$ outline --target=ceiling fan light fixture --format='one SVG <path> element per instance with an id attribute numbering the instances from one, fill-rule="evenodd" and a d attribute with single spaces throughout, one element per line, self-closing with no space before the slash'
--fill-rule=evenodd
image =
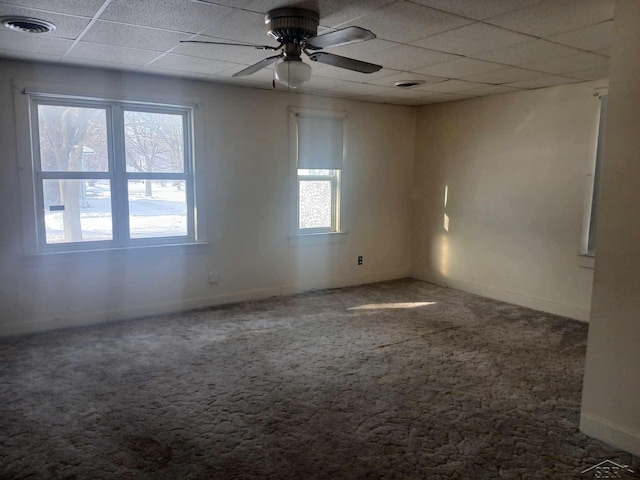
<path id="1" fill-rule="evenodd" d="M 275 68 L 275 74 L 276 80 L 290 88 L 296 88 L 310 80 L 312 70 L 310 66 L 299 59 L 290 59 L 292 60 L 285 59 L 284 61 L 278 64 Z"/>

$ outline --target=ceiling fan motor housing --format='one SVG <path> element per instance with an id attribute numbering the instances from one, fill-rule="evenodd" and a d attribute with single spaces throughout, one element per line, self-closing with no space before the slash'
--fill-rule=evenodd
<path id="1" fill-rule="evenodd" d="M 268 12 L 265 17 L 265 23 L 268 29 L 268 34 L 280 42 L 288 42 L 299 43 L 303 40 L 317 35 L 317 30 L 319 23 L 319 13 L 310 10 L 294 8 L 279 8 Z"/>

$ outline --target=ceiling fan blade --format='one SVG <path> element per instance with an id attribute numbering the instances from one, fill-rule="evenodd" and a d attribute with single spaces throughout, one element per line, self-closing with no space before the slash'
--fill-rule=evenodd
<path id="1" fill-rule="evenodd" d="M 382 67 L 382 66 L 349 58 L 323 52 L 317 52 L 309 55 L 310 59 L 317 62 L 363 73 L 371 73 L 379 71 Z"/>
<path id="2" fill-rule="evenodd" d="M 283 57 L 283 55 L 275 55 L 264 59 L 246 68 L 232 75 L 232 77 L 238 77 L 247 76 L 252 74 L 262 69 L 275 62 L 279 59 Z"/>
<path id="3" fill-rule="evenodd" d="M 240 43 L 222 42 L 210 41 L 188 40 L 181 40 L 180 43 L 188 43 L 205 44 L 222 45 L 237 46 L 246 47 L 250 47 L 261 50 L 268 50 L 277 51 L 281 46 L 276 47 L 265 45 L 244 44 Z"/>
<path id="4" fill-rule="evenodd" d="M 313 37 L 307 39 L 306 43 L 306 47 L 312 49 L 319 49 L 338 46 L 373 39 L 377 36 L 370 31 L 360 27 L 352 26 L 329 33 Z"/>

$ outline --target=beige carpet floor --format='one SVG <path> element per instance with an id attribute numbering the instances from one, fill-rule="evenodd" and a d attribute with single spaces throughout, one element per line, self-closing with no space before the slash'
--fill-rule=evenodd
<path id="1" fill-rule="evenodd" d="M 0 339 L 0 479 L 396 479 L 590 478 L 579 472 L 605 459 L 629 463 L 629 457 L 581 434 L 578 427 L 587 324 L 411 280 L 402 280 L 231 305 L 199 311 L 19 337 Z"/>

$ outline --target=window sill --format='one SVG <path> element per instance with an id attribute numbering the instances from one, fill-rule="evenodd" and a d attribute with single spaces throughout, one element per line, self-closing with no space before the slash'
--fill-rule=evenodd
<path id="1" fill-rule="evenodd" d="M 82 260 L 90 260 L 114 258 L 135 258 L 161 256 L 182 254 L 199 253 L 204 252 L 209 250 L 211 244 L 208 242 L 194 242 L 190 243 L 184 243 L 136 246 L 104 249 L 93 249 L 55 252 L 41 252 L 34 254 L 23 255 L 22 259 L 24 263 L 36 265 L 44 263 L 65 263 L 69 261 Z"/>
<path id="2" fill-rule="evenodd" d="M 347 232 L 332 232 L 330 233 L 300 234 L 291 236 L 288 237 L 289 245 L 291 246 L 324 244 L 337 243 L 342 243 L 346 242 Z"/>

